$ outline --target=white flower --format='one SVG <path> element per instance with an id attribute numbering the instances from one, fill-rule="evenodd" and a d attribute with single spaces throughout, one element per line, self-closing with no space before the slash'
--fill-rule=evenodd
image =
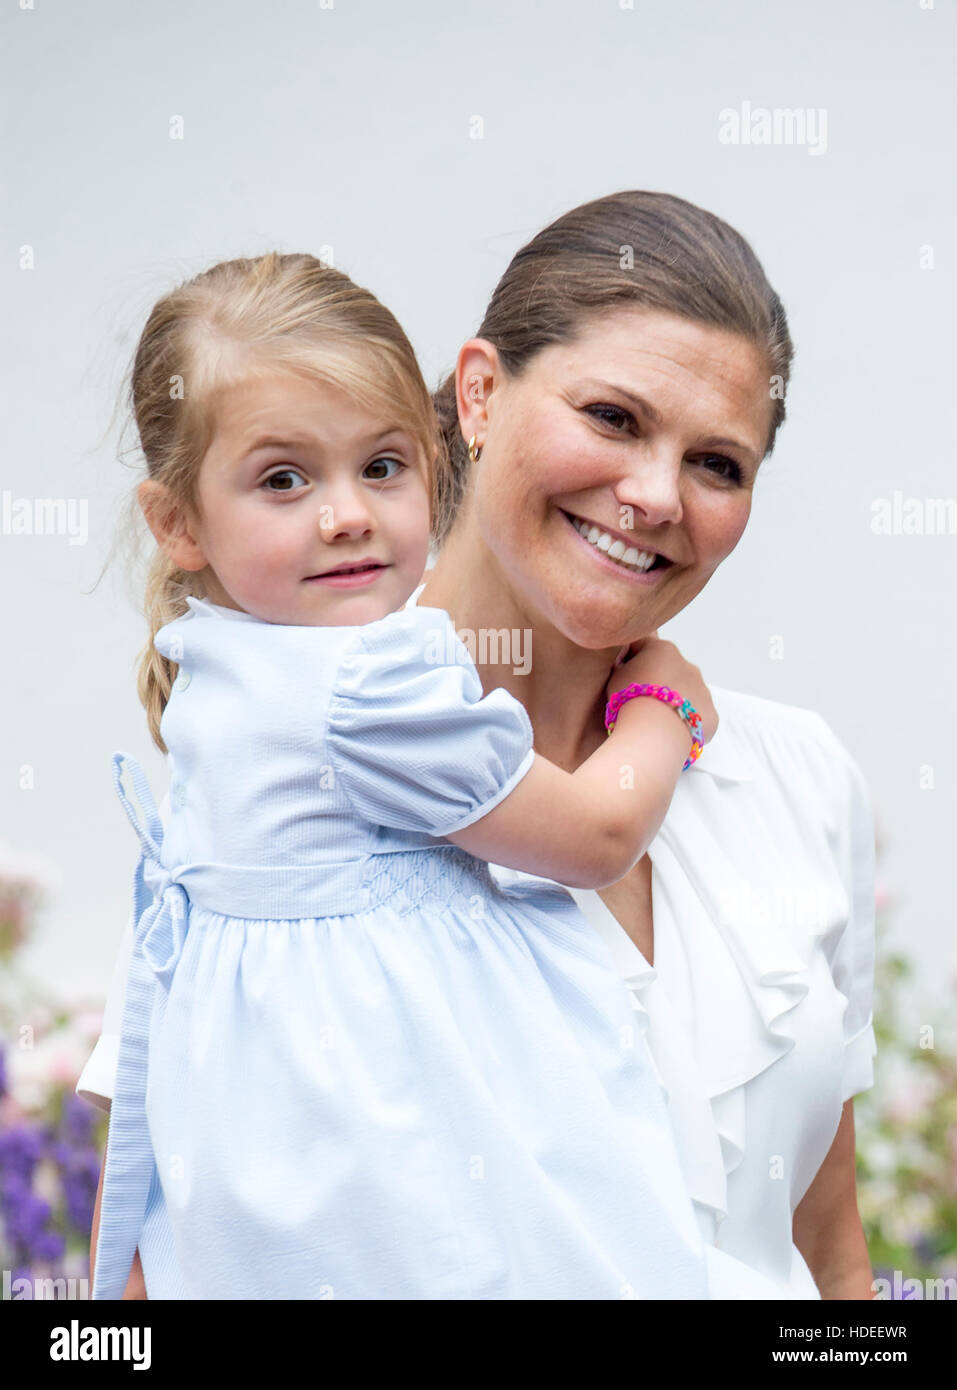
<path id="1" fill-rule="evenodd" d="M 88 1051 L 86 1044 L 70 1036 L 64 1029 L 45 1037 L 36 1039 L 33 1046 L 18 1046 L 15 1041 L 8 1049 L 6 1055 L 9 1090 L 15 1101 L 26 1111 L 39 1110 L 45 1103 L 52 1088 L 74 1083 L 87 1059 Z"/>
<path id="2" fill-rule="evenodd" d="M 53 859 L 48 856 L 24 851 L 0 839 L 0 884 L 7 882 L 23 884 L 45 897 L 52 897 L 59 891 L 62 881 L 62 871 Z"/>

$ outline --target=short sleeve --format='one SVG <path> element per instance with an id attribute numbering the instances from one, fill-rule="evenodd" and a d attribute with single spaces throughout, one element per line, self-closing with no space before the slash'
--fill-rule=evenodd
<path id="1" fill-rule="evenodd" d="M 875 957 L 875 843 L 873 813 L 867 784 L 857 764 L 822 719 L 838 780 L 839 794 L 839 814 L 837 818 L 837 857 L 850 908 L 849 919 L 830 964 L 836 988 L 849 1000 L 844 1018 L 845 1046 L 841 1099 L 846 1100 L 874 1085 L 873 1059 L 877 1051 L 872 1016 Z"/>
<path id="2" fill-rule="evenodd" d="M 134 937 L 134 928 L 131 912 L 116 960 L 104 1010 L 100 1036 L 78 1079 L 75 1089 L 77 1095 L 98 1108 L 109 1111 L 112 1103 L 121 1036 L 126 984 Z"/>
<path id="3" fill-rule="evenodd" d="M 444 609 L 414 606 L 361 629 L 354 643 L 343 650 L 330 697 L 326 738 L 335 778 L 358 816 L 371 823 L 441 838 L 473 824 L 504 800 L 531 768 L 534 758 L 532 727 L 524 705 L 501 687 L 483 696 L 480 678 L 468 652 Z"/>

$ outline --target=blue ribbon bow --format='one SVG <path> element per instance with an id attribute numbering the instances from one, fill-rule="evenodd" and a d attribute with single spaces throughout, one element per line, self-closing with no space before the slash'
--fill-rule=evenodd
<path id="1" fill-rule="evenodd" d="M 115 789 L 140 842 L 141 853 L 134 877 L 134 941 L 127 982 L 122 1031 L 108 1136 L 92 1299 L 120 1299 L 127 1283 L 153 1185 L 159 1181 L 145 1113 L 150 1023 L 158 985 L 168 990 L 186 938 L 189 919 L 189 899 L 185 890 L 161 860 L 163 829 L 145 773 L 132 755 L 113 753 L 112 762 Z M 123 764 L 129 765 L 145 824 L 141 822 L 122 785 Z"/>

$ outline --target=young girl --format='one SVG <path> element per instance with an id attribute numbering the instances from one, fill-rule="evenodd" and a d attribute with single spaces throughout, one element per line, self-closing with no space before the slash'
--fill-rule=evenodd
<path id="1" fill-rule="evenodd" d="M 135 355 L 130 395 L 149 474 L 137 495 L 158 544 L 146 595 L 152 630 L 139 681 L 153 739 L 170 758 L 171 812 L 165 836 L 138 763 L 114 753 L 115 786 L 142 844 L 133 900 L 136 929 L 108 1142 L 92 1296 L 121 1297 L 138 1245 L 150 1298 L 705 1298 L 705 1258 L 660 1091 L 623 982 L 569 894 L 534 880 L 508 892 L 495 885 L 487 861 L 586 888 L 618 881 L 654 838 L 682 770 L 717 722 L 700 674 L 667 643 L 652 640 L 614 671 L 607 693 L 663 682 L 691 702 L 682 718 L 660 698 L 620 698 L 611 738 L 572 775 L 535 754 L 526 708 L 501 687 L 484 696 L 471 655 L 444 610 L 416 606 L 443 465 L 429 396 L 404 333 L 372 295 L 307 255 L 272 255 L 219 264 L 166 296 L 153 308 Z M 510 665 L 528 664 L 519 633 L 494 633 Z M 145 817 L 141 822 L 123 787 L 127 764 Z"/>

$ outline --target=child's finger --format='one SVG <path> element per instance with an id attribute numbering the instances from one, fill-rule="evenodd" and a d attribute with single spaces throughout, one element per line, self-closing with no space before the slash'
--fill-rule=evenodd
<path id="1" fill-rule="evenodd" d="M 645 641 L 649 638 L 657 638 L 659 633 L 655 630 L 647 634 L 647 638 L 637 639 L 625 645 L 621 650 L 614 664 L 616 667 L 633 656 L 637 655 Z"/>

